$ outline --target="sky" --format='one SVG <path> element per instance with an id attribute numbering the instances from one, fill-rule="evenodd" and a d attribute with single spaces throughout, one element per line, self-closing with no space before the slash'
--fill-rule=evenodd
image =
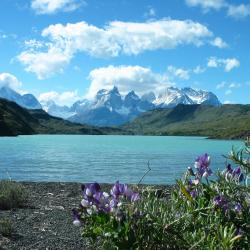
<path id="1" fill-rule="evenodd" d="M 70 105 L 78 99 L 87 98 L 93 98 L 99 89 L 111 89 L 115 84 L 123 95 L 132 90 L 141 95 L 152 90 L 157 94 L 170 86 L 181 88 L 188 87 L 210 91 L 216 94 L 222 103 L 250 103 L 250 4 L 249 0 L 107 0 L 0 0 L 0 86 L 9 86 L 21 93 L 32 93 L 41 101 L 52 100 L 61 105 Z"/>

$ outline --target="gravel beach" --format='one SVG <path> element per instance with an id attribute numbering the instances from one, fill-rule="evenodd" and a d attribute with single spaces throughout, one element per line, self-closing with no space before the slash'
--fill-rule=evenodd
<path id="1" fill-rule="evenodd" d="M 35 250 L 39 249 L 50 250 L 92 249 L 87 239 L 82 239 L 80 229 L 72 224 L 72 216 L 71 212 L 72 208 L 78 207 L 81 197 L 81 184 L 77 183 L 49 183 L 22 182 L 29 194 L 27 203 L 25 207 L 11 210 L 0 210 L 0 218 L 7 218 L 11 220 L 13 227 L 13 234 L 9 237 L 4 237 L 0 235 L 0 250 Z M 108 191 L 112 185 L 109 184 L 102 184 L 102 189 Z M 164 189 L 169 190 L 171 186 L 164 186 Z"/>

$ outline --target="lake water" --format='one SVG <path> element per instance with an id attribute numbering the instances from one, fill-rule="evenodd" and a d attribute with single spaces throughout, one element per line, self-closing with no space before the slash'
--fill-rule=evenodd
<path id="1" fill-rule="evenodd" d="M 103 183 L 111 183 L 117 180 L 127 183 L 137 183 L 147 170 L 147 164 L 150 160 L 151 171 L 144 179 L 143 183 L 161 184 L 169 184 L 174 183 L 175 179 L 181 177 L 188 166 L 192 165 L 197 155 L 208 152 L 211 156 L 213 169 L 224 168 L 226 159 L 221 157 L 230 151 L 233 145 L 237 147 L 243 146 L 240 141 L 215 140 L 210 140 L 200 137 L 182 137 L 174 136 L 170 137 L 136 136 L 105 136 L 71 135 L 35 135 L 33 136 L 5 137 L 0 137 L 0 179 L 5 179 L 9 176 L 13 179 L 17 180 L 34 181 L 63 181 L 90 182 L 95 181 Z"/>

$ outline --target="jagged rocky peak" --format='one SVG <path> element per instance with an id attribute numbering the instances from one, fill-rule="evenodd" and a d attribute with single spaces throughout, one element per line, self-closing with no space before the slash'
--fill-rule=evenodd
<path id="1" fill-rule="evenodd" d="M 179 89 L 175 87 L 169 87 L 161 93 L 160 93 L 158 98 L 154 101 L 154 104 L 161 107 L 173 107 L 179 104 L 203 104 L 216 106 L 220 105 L 220 103 L 217 97 L 211 92 L 204 91 L 202 90 L 198 90 L 188 87 L 180 89 Z"/>
<path id="2" fill-rule="evenodd" d="M 28 108 L 33 109 L 42 109 L 42 106 L 36 98 L 31 94 L 24 94 L 22 97 L 23 100 L 22 101 L 24 105 Z"/>
<path id="3" fill-rule="evenodd" d="M 124 101 L 124 105 L 127 107 L 136 105 L 141 101 L 139 96 L 137 95 L 136 94 L 134 91 L 131 91 L 125 96 Z"/>

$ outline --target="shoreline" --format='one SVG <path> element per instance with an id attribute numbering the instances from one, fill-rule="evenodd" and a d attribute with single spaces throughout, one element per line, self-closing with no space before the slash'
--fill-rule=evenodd
<path id="1" fill-rule="evenodd" d="M 237 141 L 237 140 L 240 141 L 245 140 L 246 137 L 243 136 L 243 137 L 219 137 L 204 135 L 170 135 L 152 134 L 133 134 L 127 133 L 129 134 L 29 134 L 11 135 L 0 135 L 0 138 L 16 138 L 22 136 L 42 136 L 40 135 L 49 136 L 130 136 L 153 137 L 199 137 L 203 138 L 207 140 L 218 140 Z"/>
<path id="2" fill-rule="evenodd" d="M 0 210 L 0 218 L 8 218 L 12 222 L 13 228 L 13 234 L 9 237 L 4 237 L 0 235 L 0 250 L 21 250 L 19 249 L 28 250 L 43 249 L 54 250 L 65 249 L 69 250 L 80 249 L 92 249 L 89 241 L 82 238 L 80 228 L 73 225 L 73 220 L 71 210 L 79 206 L 81 199 L 81 183 L 73 182 L 24 182 L 20 181 L 19 183 L 23 185 L 26 188 L 28 195 L 27 203 L 24 207 L 10 210 Z M 164 189 L 168 194 L 173 187 L 173 185 L 150 185 L 142 184 L 140 187 L 152 186 L 156 189 Z M 103 190 L 109 191 L 112 185 L 113 184 L 100 184 Z"/>

